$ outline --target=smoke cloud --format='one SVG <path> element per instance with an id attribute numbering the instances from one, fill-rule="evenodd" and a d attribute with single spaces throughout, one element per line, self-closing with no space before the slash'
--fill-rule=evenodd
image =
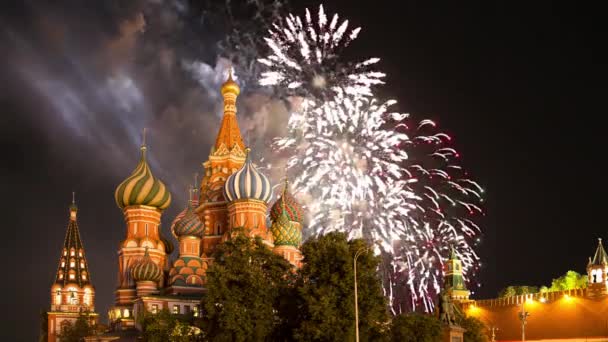
<path id="1" fill-rule="evenodd" d="M 75 3 L 66 0 L 48 4 L 23 3 L 16 10 L 25 21 L 23 25 L 8 19 L 2 30 L 2 37 L 8 47 L 6 68 L 12 70 L 23 86 L 21 90 L 36 102 L 21 98 L 32 120 L 40 121 L 42 132 L 59 149 L 70 150 L 75 141 L 79 146 L 79 150 L 70 152 L 75 159 L 94 152 L 103 163 L 105 171 L 113 177 L 125 177 L 136 165 L 143 127 L 148 128 L 149 157 L 153 172 L 168 184 L 174 196 L 174 205 L 183 206 L 186 196 L 185 188 L 192 182 L 192 174 L 200 171 L 201 164 L 207 157 L 221 119 L 222 107 L 219 89 L 231 64 L 236 66 L 236 79 L 242 71 L 244 80 L 252 77 L 230 60 L 218 57 L 218 41 L 223 37 L 204 25 L 204 12 L 199 8 L 191 8 L 187 1 L 153 1 Z M 267 161 L 270 157 L 264 154 L 273 136 L 279 134 L 287 122 L 288 110 L 284 103 L 245 85 L 239 101 L 239 119 L 244 138 L 254 151 L 256 158 Z"/>

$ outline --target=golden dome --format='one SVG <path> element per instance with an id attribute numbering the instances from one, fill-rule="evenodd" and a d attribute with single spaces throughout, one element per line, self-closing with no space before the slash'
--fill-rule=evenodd
<path id="1" fill-rule="evenodd" d="M 133 173 L 116 188 L 115 195 L 115 199 L 118 206 L 122 209 L 129 206 L 138 205 L 143 205 L 155 207 L 161 210 L 166 209 L 171 202 L 171 195 L 164 183 L 152 175 L 151 171 L 146 159 L 146 146 L 141 147 L 142 152 L 140 161 Z"/>
<path id="2" fill-rule="evenodd" d="M 230 68 L 229 71 L 228 79 L 223 84 L 221 88 L 221 94 L 223 95 L 226 93 L 234 93 L 237 97 L 240 93 L 240 88 L 237 83 L 233 80 L 232 75 L 232 68 Z"/>

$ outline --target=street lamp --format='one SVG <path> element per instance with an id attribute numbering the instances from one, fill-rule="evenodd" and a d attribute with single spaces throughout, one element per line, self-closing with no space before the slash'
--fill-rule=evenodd
<path id="1" fill-rule="evenodd" d="M 353 261 L 354 271 L 354 288 L 355 310 L 355 316 L 356 342 L 359 342 L 359 329 L 358 324 L 359 326 L 358 309 L 358 305 L 357 282 L 357 260 L 359 256 L 365 252 L 370 248 L 369 246 L 365 246 L 356 251 Z"/>
<path id="2" fill-rule="evenodd" d="M 525 298 L 522 303 L 522 310 L 518 315 L 521 322 L 522 336 L 522 341 L 525 341 L 525 326 L 527 322 L 527 318 L 529 317 L 530 313 L 526 311 L 525 310 Z"/>

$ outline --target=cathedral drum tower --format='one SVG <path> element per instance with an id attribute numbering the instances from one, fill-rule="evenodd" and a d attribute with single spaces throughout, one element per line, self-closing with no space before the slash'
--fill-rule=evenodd
<path id="1" fill-rule="evenodd" d="M 132 174 L 117 187 L 115 193 L 115 199 L 118 206 L 123 212 L 126 224 L 126 237 L 120 245 L 118 252 L 118 285 L 115 295 L 115 307 L 110 310 L 110 320 L 112 325 L 121 329 L 134 327 L 133 312 L 133 302 L 138 296 L 138 283 L 134 276 L 141 273 L 134 272 L 133 268 L 145 260 L 151 260 L 162 271 L 168 263 L 168 254 L 170 247 L 168 241 L 162 237 L 160 230 L 161 217 L 163 210 L 167 208 L 171 202 L 171 195 L 163 182 L 154 177 L 147 162 L 146 155 L 145 139 L 141 149 L 140 161 Z M 162 288 L 164 277 L 147 279 L 146 287 L 148 291 L 155 292 L 154 288 Z M 139 290 L 147 291 L 140 286 Z"/>

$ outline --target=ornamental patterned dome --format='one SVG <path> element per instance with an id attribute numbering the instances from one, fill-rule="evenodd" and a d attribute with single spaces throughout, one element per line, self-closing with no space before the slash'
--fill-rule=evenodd
<path id="1" fill-rule="evenodd" d="M 204 234 L 204 226 L 197 215 L 195 214 L 193 204 L 189 204 L 183 217 L 177 221 L 173 227 L 172 231 L 174 235 L 178 238 L 184 236 L 192 236 L 202 238 Z"/>
<path id="2" fill-rule="evenodd" d="M 163 182 L 153 176 L 146 159 L 146 147 L 142 145 L 141 152 L 141 158 L 136 168 L 129 177 L 122 182 L 115 190 L 115 199 L 118 206 L 122 209 L 129 206 L 138 205 L 143 205 L 155 207 L 161 210 L 166 209 L 171 202 L 171 195 Z"/>
<path id="3" fill-rule="evenodd" d="M 136 282 L 141 281 L 152 281 L 157 282 L 161 280 L 162 274 L 162 270 L 160 266 L 153 261 L 150 257 L 148 253 L 148 248 L 146 248 L 145 254 L 143 258 L 132 266 L 131 271 L 132 277 Z"/>
<path id="4" fill-rule="evenodd" d="M 174 263 L 169 273 L 169 284 L 172 286 L 180 286 L 201 287 L 205 276 L 205 272 L 207 268 L 207 264 L 199 257 L 180 256 Z"/>
<path id="5" fill-rule="evenodd" d="M 286 180 L 283 191 L 280 198 L 275 202 L 271 208 L 270 213 L 271 220 L 274 221 L 278 218 L 281 213 L 283 209 L 283 202 L 287 216 L 290 221 L 297 222 L 301 224 L 303 220 L 303 209 L 297 201 L 291 194 L 288 190 L 288 184 Z"/>
<path id="6" fill-rule="evenodd" d="M 247 155 L 245 163 L 241 168 L 227 178 L 224 187 L 224 194 L 226 199 L 230 202 L 242 199 L 251 199 L 260 200 L 268 203 L 272 195 L 270 182 L 267 177 L 256 169 L 252 163 L 249 151 L 251 150 L 247 148 Z"/>
<path id="7" fill-rule="evenodd" d="M 296 247 L 300 246 L 302 239 L 301 227 L 300 223 L 291 221 L 288 216 L 287 211 L 284 206 L 278 217 L 274 221 L 271 226 L 271 230 L 275 246 L 283 246 L 287 245 Z"/>

